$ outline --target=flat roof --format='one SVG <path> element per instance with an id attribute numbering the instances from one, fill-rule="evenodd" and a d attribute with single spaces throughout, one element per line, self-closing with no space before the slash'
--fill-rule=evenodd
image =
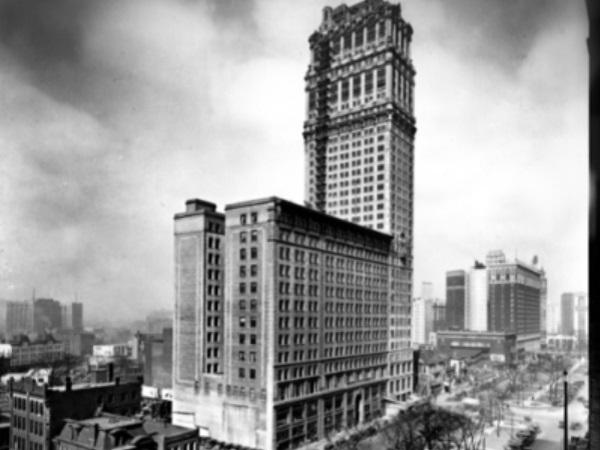
<path id="1" fill-rule="evenodd" d="M 227 204 L 224 211 L 228 211 L 241 208 L 262 205 L 271 203 L 280 205 L 284 207 L 298 210 L 307 215 L 311 215 L 319 219 L 330 221 L 336 223 L 341 227 L 351 228 L 360 233 L 369 234 L 377 238 L 389 240 L 393 239 L 393 235 L 382 232 L 340 218 L 312 208 L 307 207 L 285 199 L 275 196 Z"/>
<path id="2" fill-rule="evenodd" d="M 142 421 L 139 419 L 123 416 L 113 415 L 105 415 L 101 416 L 85 419 L 81 420 L 76 420 L 70 421 L 75 424 L 80 424 L 86 426 L 93 426 L 98 425 L 101 429 L 105 430 L 109 430 L 115 428 L 125 427 L 132 426 L 138 426 L 142 424 Z"/>

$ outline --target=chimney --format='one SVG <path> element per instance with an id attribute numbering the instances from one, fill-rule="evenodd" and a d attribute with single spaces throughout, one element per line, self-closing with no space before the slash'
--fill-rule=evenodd
<path id="1" fill-rule="evenodd" d="M 67 376 L 65 381 L 66 385 L 66 392 L 71 392 L 72 390 L 72 380 L 70 376 Z"/>
<path id="2" fill-rule="evenodd" d="M 114 379 L 114 363 L 112 362 L 111 361 L 108 365 L 108 382 L 112 382 Z"/>

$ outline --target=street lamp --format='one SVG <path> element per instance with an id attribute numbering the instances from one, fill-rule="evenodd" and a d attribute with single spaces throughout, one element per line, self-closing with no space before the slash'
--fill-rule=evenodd
<path id="1" fill-rule="evenodd" d="M 564 398 L 564 423 L 563 436 L 564 442 L 563 446 L 564 450 L 568 450 L 568 381 L 567 377 L 568 373 L 566 368 L 563 373 L 563 386 L 564 390 L 563 394 Z"/>

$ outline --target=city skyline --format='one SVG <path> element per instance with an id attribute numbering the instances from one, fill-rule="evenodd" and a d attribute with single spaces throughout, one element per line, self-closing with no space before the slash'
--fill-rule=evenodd
<path id="1" fill-rule="evenodd" d="M 76 291 L 90 316 L 109 316 L 116 307 L 125 318 L 173 303 L 172 215 L 189 196 L 215 199 L 218 204 L 275 194 L 299 202 L 303 200 L 303 160 L 302 125 L 305 113 L 304 75 L 309 56 L 307 38 L 320 19 L 322 6 L 340 4 L 316 0 L 298 5 L 291 2 L 224 2 L 163 4 L 149 1 L 75 6 L 68 24 L 66 12 L 48 15 L 41 4 L 32 16 L 16 2 L 5 2 L 0 9 L 0 17 L 12 17 L 0 33 L 0 54 L 7 63 L 0 70 L 0 78 L 11 94 L 0 97 L 0 107 L 9 113 L 0 118 L 0 150 L 8 163 L 3 165 L 0 204 L 0 297 L 15 300 L 29 298 L 33 287 L 42 296 L 70 302 Z M 445 271 L 465 266 L 492 248 L 517 249 L 519 258 L 527 261 L 537 253 L 548 277 L 548 303 L 558 302 L 562 292 L 587 290 L 587 220 L 586 49 L 583 5 L 538 2 L 500 7 L 500 2 L 463 1 L 448 6 L 441 2 L 402 1 L 403 15 L 414 27 L 412 54 L 416 69 L 415 222 L 413 285 L 417 291 L 423 280 L 433 281 L 436 296 L 443 296 Z M 74 7 L 70 3 L 56 2 L 55 10 Z"/>

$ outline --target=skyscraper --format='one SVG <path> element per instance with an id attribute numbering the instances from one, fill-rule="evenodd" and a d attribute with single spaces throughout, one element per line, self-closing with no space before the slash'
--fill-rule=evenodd
<path id="1" fill-rule="evenodd" d="M 42 334 L 49 332 L 53 332 L 61 329 L 62 325 L 62 311 L 61 304 L 57 300 L 41 298 L 35 300 L 33 304 L 33 328 L 35 333 Z"/>
<path id="2" fill-rule="evenodd" d="M 561 334 L 571 336 L 575 335 L 575 309 L 576 301 L 574 293 L 563 293 L 561 296 L 561 301 L 560 314 L 561 312 L 560 321 L 561 326 L 560 328 Z"/>
<path id="3" fill-rule="evenodd" d="M 199 426 L 214 438 L 255 448 L 290 449 L 325 438 L 333 433 L 382 416 L 388 385 L 388 297 L 392 236 L 273 197 L 228 205 L 224 214 L 217 212 L 214 204 L 199 200 L 187 201 L 185 212 L 175 215 L 176 300 L 175 305 L 173 422 L 178 425 Z M 408 375 L 397 388 L 401 392 L 412 387 Z"/>
<path id="4" fill-rule="evenodd" d="M 412 289 L 413 202 L 413 171 L 415 126 L 414 109 L 414 68 L 409 54 L 413 28 L 402 18 L 400 5 L 381 0 L 366 0 L 352 6 L 324 7 L 321 25 L 309 38 L 311 59 L 306 76 L 307 112 L 304 128 L 305 150 L 305 197 L 308 204 L 321 211 L 390 234 L 394 237 L 390 282 L 389 334 L 390 396 L 404 399 L 411 391 L 397 388 L 409 373 L 405 371 L 412 359 L 410 348 L 410 308 Z"/>
<path id="5" fill-rule="evenodd" d="M 467 284 L 467 273 L 463 270 L 455 270 L 446 272 L 446 325 L 449 330 L 465 330 L 465 306 L 468 287 Z"/>
<path id="6" fill-rule="evenodd" d="M 487 258 L 488 264 L 488 278 L 489 282 L 488 295 L 489 306 L 488 315 L 488 331 L 517 333 L 517 347 L 522 350 L 539 350 L 540 340 L 540 302 L 542 286 L 541 270 L 536 267 L 518 260 L 499 262 L 494 262 Z"/>
<path id="7" fill-rule="evenodd" d="M 33 304 L 29 301 L 7 301 L 6 324 L 6 338 L 9 339 L 13 336 L 20 334 L 27 334 L 33 332 Z"/>
<path id="8" fill-rule="evenodd" d="M 468 293 L 466 297 L 465 308 L 465 329 L 472 331 L 487 331 L 488 301 L 488 284 L 486 266 L 476 261 L 474 266 L 470 269 L 468 277 Z"/>

